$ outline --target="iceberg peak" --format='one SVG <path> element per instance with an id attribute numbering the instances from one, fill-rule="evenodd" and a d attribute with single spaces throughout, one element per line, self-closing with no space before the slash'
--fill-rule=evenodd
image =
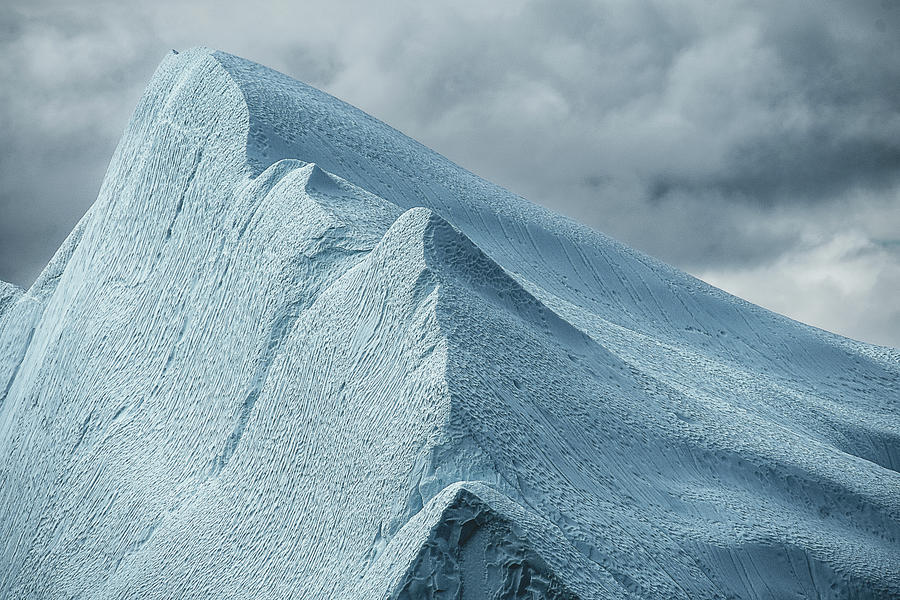
<path id="1" fill-rule="evenodd" d="M 28 292 L 0 284 L 0 598 L 256 598 L 675 598 L 895 598 L 900 590 L 900 359 L 895 352 L 840 338 L 747 303 L 479 178 L 354 107 L 275 71 L 219 51 L 197 48 L 164 57 L 122 136 L 97 200 Z"/>

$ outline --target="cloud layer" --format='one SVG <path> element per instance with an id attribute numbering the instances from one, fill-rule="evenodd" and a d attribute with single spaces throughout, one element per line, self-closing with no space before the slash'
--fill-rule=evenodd
<path id="1" fill-rule="evenodd" d="M 0 10 L 0 137 L 0 277 L 27 286 L 94 198 L 113 147 L 145 83 L 165 51 L 204 43 L 267 64 L 347 100 L 480 174 L 536 202 L 561 211 L 746 298 L 799 319 L 858 338 L 900 346 L 900 241 L 900 3 L 892 0 L 774 2 L 770 0 L 672 3 L 660 1 L 405 2 L 256 3 L 227 1 L 218 2 L 123 4 L 21 3 Z"/>

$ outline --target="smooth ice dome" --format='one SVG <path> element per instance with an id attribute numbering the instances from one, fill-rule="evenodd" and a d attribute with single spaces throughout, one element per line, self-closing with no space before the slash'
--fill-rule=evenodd
<path id="1" fill-rule="evenodd" d="M 165 57 L 142 98 L 113 158 L 97 200 L 29 291 L 0 285 L 0 598 L 39 598 L 644 599 L 899 598 L 900 587 L 900 352 L 841 338 L 751 305 L 479 178 L 351 106 L 274 71 L 221 52 L 199 49 Z"/>

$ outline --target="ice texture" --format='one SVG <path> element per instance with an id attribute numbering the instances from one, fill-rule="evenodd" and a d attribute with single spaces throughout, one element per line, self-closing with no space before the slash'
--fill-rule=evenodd
<path id="1" fill-rule="evenodd" d="M 19 288 L 13 284 L 8 283 L 0 280 L 0 318 L 2 318 L 3 313 L 15 303 L 24 292 Z"/>
<path id="2" fill-rule="evenodd" d="M 899 598 L 900 588 L 900 353 L 823 332 L 747 303 L 479 178 L 366 114 L 320 91 L 235 56 L 200 48 L 164 58 L 122 136 L 96 202 L 28 292 L 0 283 L 0 598 L 39 598 L 656 599 Z"/>

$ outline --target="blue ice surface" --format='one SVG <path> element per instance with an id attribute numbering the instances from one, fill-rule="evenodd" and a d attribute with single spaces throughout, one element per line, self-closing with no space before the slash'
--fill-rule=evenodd
<path id="1" fill-rule="evenodd" d="M 96 202 L 29 291 L 0 284 L 0 598 L 35 598 L 876 598 L 900 598 L 900 352 L 839 337 L 756 307 L 481 179 L 357 109 L 282 74 L 225 53 L 199 48 L 164 58 L 126 128 Z"/>

